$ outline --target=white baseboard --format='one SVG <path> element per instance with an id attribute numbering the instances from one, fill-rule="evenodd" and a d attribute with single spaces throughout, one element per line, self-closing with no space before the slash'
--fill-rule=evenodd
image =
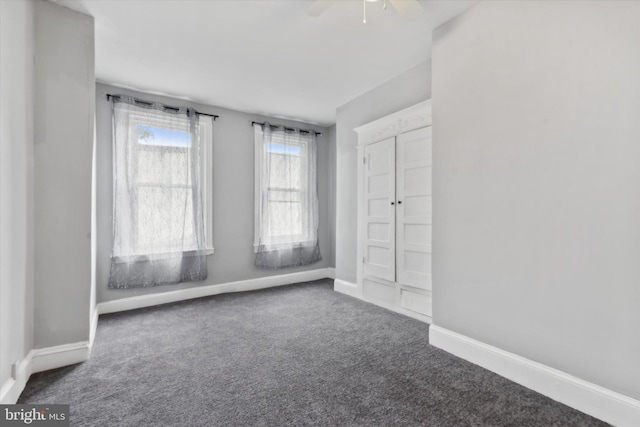
<path id="1" fill-rule="evenodd" d="M 632 426 L 640 426 L 640 401 L 570 375 L 555 369 L 462 335 L 433 324 L 430 329 L 430 344 L 494 372 L 513 381 L 578 410 L 619 427 Z"/>
<path id="2" fill-rule="evenodd" d="M 432 318 L 428 316 L 409 310 L 394 306 L 385 304 L 378 301 L 368 299 L 363 296 L 361 291 L 358 287 L 357 284 L 339 279 L 334 279 L 334 291 L 350 296 L 386 309 L 418 320 L 430 324 L 432 323 Z"/>
<path id="3" fill-rule="evenodd" d="M 90 344 L 88 340 L 83 342 L 73 343 L 33 350 L 31 365 L 31 373 L 35 373 L 78 363 L 88 360 L 90 353 Z"/>
<path id="4" fill-rule="evenodd" d="M 432 323 L 432 317 L 410 310 L 402 308 L 403 307 L 393 307 L 389 309 L 403 315 L 404 315 L 429 324 L 430 326 Z"/>
<path id="5" fill-rule="evenodd" d="M 331 267 L 329 267 L 325 269 L 327 272 L 327 276 L 330 279 L 335 279 L 335 268 Z"/>
<path id="6" fill-rule="evenodd" d="M 31 374 L 31 362 L 34 351 L 32 350 L 25 358 L 17 362 L 17 367 L 15 373 L 15 378 L 9 378 L 0 388 L 0 404 L 15 404 L 20 395 L 24 389 Z"/>
<path id="7" fill-rule="evenodd" d="M 99 315 L 129 310 L 197 298 L 227 293 L 256 290 L 327 278 L 335 274 L 334 268 L 322 268 L 307 271 L 271 276 L 207 286 L 198 287 L 166 292 L 132 297 L 99 303 L 97 307 Z"/>
<path id="8" fill-rule="evenodd" d="M 88 360 L 90 352 L 90 346 L 88 341 L 81 342 L 31 350 L 24 358 L 18 362 L 15 378 L 11 378 L 4 383 L 0 389 L 0 404 L 15 404 L 24 389 L 29 378 L 34 373 L 49 370 L 82 362 Z"/>
<path id="9" fill-rule="evenodd" d="M 360 298 L 360 293 L 357 284 L 349 282 L 339 279 L 334 279 L 334 291 L 336 291 L 353 297 Z"/>

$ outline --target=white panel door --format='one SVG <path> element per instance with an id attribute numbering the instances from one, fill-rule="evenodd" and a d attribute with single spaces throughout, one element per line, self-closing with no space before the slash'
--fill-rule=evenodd
<path id="1" fill-rule="evenodd" d="M 365 146 L 364 183 L 365 222 L 364 271 L 365 276 L 381 278 L 390 281 L 395 281 L 395 162 L 395 138 L 391 138 Z"/>
<path id="2" fill-rule="evenodd" d="M 396 279 L 400 284 L 428 290 L 431 290 L 431 262 L 432 198 L 431 194 L 432 160 L 432 127 L 426 127 L 402 134 L 397 137 L 397 158 L 396 162 L 397 176 L 396 196 L 397 208 L 397 237 L 396 258 L 397 270 Z"/>

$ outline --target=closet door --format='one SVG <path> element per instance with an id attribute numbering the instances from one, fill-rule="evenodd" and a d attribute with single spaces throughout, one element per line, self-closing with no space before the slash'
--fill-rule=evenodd
<path id="1" fill-rule="evenodd" d="M 390 138 L 385 140 L 365 146 L 364 183 L 365 218 L 364 231 L 365 235 L 364 256 L 364 275 L 380 278 L 390 281 L 395 281 L 395 142 L 395 138 Z"/>
<path id="2" fill-rule="evenodd" d="M 432 127 L 426 127 L 402 134 L 397 137 L 397 188 L 396 192 L 397 212 L 397 246 L 396 250 L 397 280 L 400 284 L 423 289 L 431 290 L 431 218 L 432 134 Z"/>

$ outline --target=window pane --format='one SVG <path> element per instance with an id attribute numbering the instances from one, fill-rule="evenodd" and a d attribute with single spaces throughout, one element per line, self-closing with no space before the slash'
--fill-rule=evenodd
<path id="1" fill-rule="evenodd" d="M 193 218 L 193 208 L 190 167 L 191 134 L 187 131 L 159 126 L 139 125 L 136 128 L 137 143 L 132 154 L 137 167 L 134 178 L 138 191 L 133 213 L 138 227 L 134 237 L 137 241 L 137 248 L 140 253 L 153 253 L 172 252 L 195 249 Z"/>
<path id="2" fill-rule="evenodd" d="M 187 131 L 161 127 L 157 127 L 146 125 L 138 125 L 136 128 L 136 132 L 138 139 L 138 143 L 142 145 L 173 147 L 187 147 L 191 146 L 191 134 Z"/>
<path id="3" fill-rule="evenodd" d="M 137 239 L 138 247 L 142 253 L 172 252 L 192 249 L 196 248 L 193 230 L 193 213 L 192 192 L 191 188 L 184 188 L 149 186 L 142 186 L 137 191 L 138 195 L 136 205 Z"/>
<path id="4" fill-rule="evenodd" d="M 187 149 L 161 149 L 158 147 L 142 147 L 137 152 L 137 163 L 138 167 L 137 180 L 140 183 L 154 183 L 191 185 L 191 178 L 189 172 L 189 153 Z"/>
<path id="5" fill-rule="evenodd" d="M 294 240 L 299 239 L 302 233 L 302 209 L 301 196 L 300 192 L 294 191 L 270 190 L 268 194 L 268 211 L 269 215 L 268 220 L 268 235 L 271 237 L 281 237 L 290 236 Z"/>
<path id="6" fill-rule="evenodd" d="M 288 188 L 301 189 L 301 157 L 298 155 L 275 153 L 269 153 L 269 170 L 270 178 L 269 183 L 271 187 L 278 188 Z"/>

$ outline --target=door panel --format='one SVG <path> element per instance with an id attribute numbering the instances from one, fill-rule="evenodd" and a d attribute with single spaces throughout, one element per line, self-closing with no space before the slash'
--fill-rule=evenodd
<path id="1" fill-rule="evenodd" d="M 404 285 L 431 290 L 431 194 L 432 158 L 431 153 L 432 147 L 431 126 L 402 134 L 397 137 L 397 154 L 396 169 L 397 181 L 396 190 L 397 214 L 396 281 Z"/>
<path id="2" fill-rule="evenodd" d="M 367 145 L 364 152 L 365 156 L 364 172 L 365 222 L 364 275 L 381 278 L 391 282 L 395 281 L 395 242 L 396 238 L 395 221 L 395 141 L 393 137 L 373 144 Z"/>
<path id="3" fill-rule="evenodd" d="M 431 295 L 424 294 L 416 292 L 406 289 L 401 289 L 400 303 L 403 308 L 431 317 L 432 315 L 432 300 Z"/>
<path id="4" fill-rule="evenodd" d="M 391 306 L 395 305 L 396 291 L 395 284 L 387 284 L 365 279 L 363 282 L 364 296 L 365 298 L 387 306 Z"/>
<path id="5" fill-rule="evenodd" d="M 401 199 L 404 212 L 406 216 L 413 217 L 424 217 L 429 220 L 430 224 L 432 214 L 431 209 L 431 195 L 405 195 L 404 199 Z"/>

